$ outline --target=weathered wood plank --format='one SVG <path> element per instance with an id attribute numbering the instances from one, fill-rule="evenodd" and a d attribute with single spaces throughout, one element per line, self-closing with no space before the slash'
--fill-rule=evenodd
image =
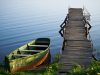
<path id="1" fill-rule="evenodd" d="M 85 49 L 68 49 L 64 50 L 64 52 L 91 52 L 93 50 Z"/>
<path id="2" fill-rule="evenodd" d="M 91 58 L 92 58 L 92 56 L 88 56 L 88 57 L 83 55 L 79 56 L 69 55 L 62 55 L 61 58 L 67 58 L 65 59 L 71 58 L 69 59 L 73 58 L 77 59 L 75 58 L 80 59 Z"/>
<path id="3" fill-rule="evenodd" d="M 21 54 L 14 54 L 11 56 L 31 56 L 33 55 L 29 55 Z"/>
<path id="4" fill-rule="evenodd" d="M 67 68 L 62 68 L 58 70 L 60 74 L 61 73 L 66 73 L 71 70 L 72 67 L 65 67 Z"/>
<path id="5" fill-rule="evenodd" d="M 90 56 L 91 58 L 92 54 L 93 53 L 88 53 L 84 54 L 80 53 L 63 53 L 63 55 L 70 56 L 70 55 L 75 56 L 85 56 L 89 57 Z"/>
<path id="6" fill-rule="evenodd" d="M 36 41 L 36 43 L 50 43 L 47 41 Z"/>
<path id="7" fill-rule="evenodd" d="M 17 50 L 19 51 L 30 52 L 40 52 L 45 50 Z"/>
<path id="8" fill-rule="evenodd" d="M 71 36 L 67 36 L 66 34 L 65 39 L 70 40 L 88 40 L 86 38 L 79 36 L 75 37 Z"/>
<path id="9" fill-rule="evenodd" d="M 90 48 L 86 47 L 88 48 L 84 47 L 65 47 L 65 50 L 68 49 L 79 50 L 77 49 L 81 50 L 85 50 L 83 49 L 90 50 L 92 49 Z"/>
<path id="10" fill-rule="evenodd" d="M 91 62 L 92 58 L 88 59 L 90 58 L 84 59 L 74 59 L 76 58 L 70 59 L 68 59 L 64 58 L 66 59 L 62 58 L 64 59 L 59 60 L 64 63 L 65 62 L 71 62 L 75 63 L 73 62 L 80 63 L 85 62 L 83 63 Z"/>
<path id="11" fill-rule="evenodd" d="M 29 45 L 27 46 L 34 47 L 48 47 L 48 45 Z"/>

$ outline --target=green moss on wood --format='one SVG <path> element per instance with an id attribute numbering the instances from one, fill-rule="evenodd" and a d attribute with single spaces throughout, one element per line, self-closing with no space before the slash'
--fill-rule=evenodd
<path id="1" fill-rule="evenodd" d="M 19 58 L 21 57 L 14 57 L 17 59 L 13 59 L 12 56 L 13 54 L 17 54 L 18 52 L 18 50 L 28 50 L 28 47 L 26 46 L 30 45 L 32 45 L 36 44 L 36 40 L 33 41 L 29 43 L 28 44 L 28 45 L 27 44 L 15 50 L 9 54 L 10 55 L 5 57 L 6 60 L 4 61 L 7 69 L 10 71 L 16 69 L 20 67 L 26 66 L 33 63 L 38 61 L 42 59 L 47 53 L 49 49 L 50 45 L 49 46 L 47 49 L 39 53 L 35 54 L 32 55 L 34 56 L 30 56 Z M 21 54 L 25 54 L 25 52 L 21 52 Z M 29 53 L 27 52 L 26 52 L 27 54 Z M 50 43 L 50 40 L 49 41 Z M 31 47 L 31 49 L 32 49 L 32 48 Z"/>

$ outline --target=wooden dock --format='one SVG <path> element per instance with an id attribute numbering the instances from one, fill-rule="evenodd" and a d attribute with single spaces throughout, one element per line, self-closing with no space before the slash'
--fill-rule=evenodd
<path id="1" fill-rule="evenodd" d="M 63 68 L 59 69 L 59 73 L 65 73 L 71 70 L 71 68 L 74 62 L 75 62 L 82 66 L 84 65 L 84 68 L 88 68 L 86 67 L 91 64 L 92 56 L 91 41 L 87 39 L 87 36 L 89 32 L 88 33 L 88 29 L 90 28 L 86 27 L 85 28 L 86 20 L 84 20 L 83 13 L 83 9 L 81 8 L 71 8 L 70 7 L 69 12 L 64 22 L 63 24 L 62 22 L 61 28 L 63 28 L 59 31 L 61 34 L 61 30 L 63 30 L 63 34 L 60 35 L 62 35 L 64 40 L 63 43 L 63 52 L 61 58 L 59 62 L 62 63 L 63 63 Z M 62 26 L 65 22 L 65 26 L 62 27 Z M 91 26 L 90 24 L 89 26 Z"/>

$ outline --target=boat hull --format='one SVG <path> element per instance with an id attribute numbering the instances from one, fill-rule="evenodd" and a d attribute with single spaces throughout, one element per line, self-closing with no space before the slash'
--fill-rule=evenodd
<path id="1" fill-rule="evenodd" d="M 48 50 L 47 54 L 40 60 L 36 62 L 26 66 L 15 69 L 10 72 L 15 72 L 20 71 L 18 72 L 23 71 L 33 68 L 35 68 L 37 66 L 41 65 L 47 58 L 49 56 L 50 50 Z"/>

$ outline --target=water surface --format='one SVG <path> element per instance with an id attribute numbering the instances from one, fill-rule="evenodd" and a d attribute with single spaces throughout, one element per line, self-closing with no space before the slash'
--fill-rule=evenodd
<path id="1" fill-rule="evenodd" d="M 59 33 L 60 27 L 59 27 L 61 23 L 62 23 L 66 16 L 68 12 L 68 8 L 70 4 L 70 7 L 79 8 L 83 8 L 83 5 L 87 8 L 91 15 L 91 20 L 90 22 L 92 26 L 92 28 L 90 31 L 92 39 L 93 39 L 94 47 L 98 49 L 99 47 L 100 49 L 100 41 L 99 39 L 100 35 L 99 31 L 100 33 L 100 4 L 99 6 L 100 0 L 91 0 L 75 0 L 77 1 L 71 0 L 48 0 L 50 1 L 44 0 L 8 0 L 0 0 L 0 63 L 3 63 L 4 59 L 4 57 L 7 53 L 7 55 L 14 50 L 38 38 L 49 38 L 51 39 L 51 43 L 50 52 L 52 56 L 57 53 L 60 52 L 62 41 L 63 38 L 61 37 Z"/>

